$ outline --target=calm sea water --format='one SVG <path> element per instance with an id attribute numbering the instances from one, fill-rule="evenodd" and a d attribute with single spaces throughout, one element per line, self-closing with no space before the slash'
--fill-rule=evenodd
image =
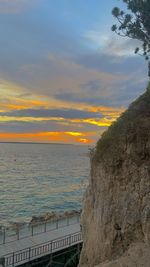
<path id="1" fill-rule="evenodd" d="M 89 159 L 87 155 L 88 151 L 88 146 L 59 145 L 51 144 L 21 144 L 1 143 L 0 146 L 0 224 L 5 224 L 9 222 L 19 221 L 21 222 L 30 220 L 33 215 L 39 216 L 38 215 L 53 211 L 59 212 L 63 212 L 67 210 L 80 209 L 84 190 L 85 190 L 85 186 L 88 182 L 89 172 Z"/>

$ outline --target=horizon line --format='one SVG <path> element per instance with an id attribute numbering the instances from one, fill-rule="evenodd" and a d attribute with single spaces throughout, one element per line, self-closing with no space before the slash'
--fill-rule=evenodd
<path id="1" fill-rule="evenodd" d="M 72 145 L 76 146 L 77 145 L 81 146 L 85 146 L 88 144 L 80 144 L 76 143 L 78 144 L 66 143 L 58 143 L 54 142 L 56 143 L 42 142 L 25 142 L 21 141 L 17 142 L 13 141 L 0 141 L 0 145 L 2 143 L 6 143 L 10 144 L 8 143 L 17 144 L 42 144 L 57 145 Z"/>

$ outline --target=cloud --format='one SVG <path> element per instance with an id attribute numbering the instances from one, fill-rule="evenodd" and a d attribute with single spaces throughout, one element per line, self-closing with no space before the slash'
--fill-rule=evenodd
<path id="1" fill-rule="evenodd" d="M 78 62 L 71 58 L 63 58 L 54 54 L 48 54 L 48 58 L 43 59 L 43 60 L 36 64 L 33 64 L 20 67 L 19 66 L 15 67 L 13 71 L 8 70 L 5 72 L 11 72 L 11 80 L 12 82 L 20 84 L 20 86 L 26 88 L 26 93 L 29 92 L 38 94 L 42 94 L 46 96 L 52 96 L 57 93 L 62 92 L 72 92 L 74 91 L 79 92 L 84 92 L 82 85 L 90 82 L 91 81 L 95 81 L 106 84 L 106 86 L 116 80 L 121 80 L 125 78 L 123 75 L 110 74 L 108 71 L 102 71 L 95 69 L 91 66 L 87 66 Z M 3 69 L 2 74 L 4 71 L 4 66 Z M 10 80 L 10 74 L 9 77 Z"/>
<path id="2" fill-rule="evenodd" d="M 86 83 L 82 85 L 81 84 L 81 88 L 85 88 L 86 90 L 86 92 L 90 92 L 94 93 L 100 90 L 102 84 L 100 80 L 96 79 L 98 80 L 91 80 Z"/>
<path id="3" fill-rule="evenodd" d="M 3 140 L 3 142 L 8 142 L 15 141 L 20 142 L 18 141 L 25 142 L 41 142 L 48 143 L 46 142 L 53 143 L 57 142 L 66 143 L 78 143 L 87 144 L 92 142 L 94 141 L 90 138 L 93 136 L 93 133 L 75 132 L 57 132 L 51 131 L 53 132 L 42 132 L 28 133 L 30 132 L 22 133 L 11 133 L 13 132 L 8 133 L 6 132 L 0 133 L 0 140 Z"/>
<path id="4" fill-rule="evenodd" d="M 38 0 L 0 0 L 0 13 L 17 13 L 23 11 L 25 9 L 29 8 L 34 4 L 38 2 Z"/>
<path id="5" fill-rule="evenodd" d="M 24 117 L 45 118 L 51 117 L 56 118 L 65 118 L 74 119 L 81 118 L 83 119 L 96 117 L 100 117 L 100 114 L 86 111 L 71 109 L 22 109 L 24 110 L 20 110 L 8 112 L 0 112 L 0 116 L 19 117 Z"/>
<path id="6" fill-rule="evenodd" d="M 141 42 L 135 39 L 123 38 L 120 37 L 114 34 L 110 34 L 104 35 L 100 32 L 98 31 L 90 31 L 86 33 L 85 38 L 92 43 L 95 47 L 95 48 L 99 49 L 99 51 L 105 54 L 113 56 L 125 56 L 129 57 L 130 56 L 134 56 L 134 51 L 136 47 L 141 46 Z"/>
<path id="7" fill-rule="evenodd" d="M 86 133 L 95 132 L 95 136 L 100 136 L 103 131 L 106 130 L 107 126 L 103 126 L 99 126 L 93 123 L 95 119 L 93 119 L 92 123 L 90 123 L 86 120 L 80 120 L 82 119 L 74 120 L 65 119 L 61 121 L 48 120 L 44 121 L 45 120 L 37 121 L 24 121 L 24 118 L 22 118 L 22 121 L 16 121 L 18 120 L 12 118 L 12 120 L 6 121 L 0 121 L 0 132 L 3 133 L 27 133 L 33 132 L 31 133 L 38 132 L 40 128 L 44 132 L 50 132 L 48 131 L 61 132 L 88 132 Z"/>
<path id="8" fill-rule="evenodd" d="M 102 82 L 108 84 L 116 80 L 120 80 L 124 78 L 125 77 L 120 76 L 120 77 L 113 75 L 108 72 L 98 71 L 92 68 L 88 68 L 85 66 L 76 62 L 70 58 L 62 58 L 58 56 L 51 54 L 48 55 L 49 64 L 48 69 L 50 68 L 51 70 L 49 73 L 47 82 L 48 81 L 50 80 L 51 88 L 51 93 L 53 92 L 55 93 L 59 91 L 72 92 L 70 91 L 82 92 L 83 94 L 82 85 L 88 83 L 92 81 Z"/>
<path id="9" fill-rule="evenodd" d="M 74 59 L 77 63 L 82 65 L 88 68 L 90 68 L 94 69 L 98 71 L 111 73 L 113 74 L 125 76 L 129 75 L 130 78 L 132 72 L 132 76 L 138 72 L 138 78 L 140 74 L 140 78 L 145 76 L 146 78 L 147 72 L 147 65 L 144 59 L 144 58 L 139 57 L 138 55 L 135 57 L 126 57 L 113 55 L 110 55 L 106 53 L 98 51 L 96 51 L 92 53 L 86 53 L 78 56 Z"/>
<path id="10" fill-rule="evenodd" d="M 138 97 L 138 95 L 142 94 L 147 82 L 146 78 L 141 79 L 140 74 L 138 78 L 138 72 L 137 75 L 137 79 L 133 74 L 124 81 L 116 81 L 106 86 L 107 85 L 104 83 L 100 84 L 100 87 L 97 87 L 98 85 L 97 81 L 96 84 L 92 82 L 88 83 L 84 85 L 84 93 L 77 92 L 73 93 L 59 93 L 55 95 L 56 98 L 63 101 L 63 100 L 72 102 L 81 103 L 79 102 L 86 104 L 96 106 L 116 107 L 116 108 L 123 107 L 127 107 L 132 101 Z"/>
<path id="11" fill-rule="evenodd" d="M 132 56 L 136 56 L 138 55 L 134 55 L 134 51 L 136 47 L 141 46 L 141 42 L 137 40 L 133 39 L 124 39 L 126 40 L 119 38 L 112 37 L 114 38 L 110 38 L 106 44 L 104 49 L 103 51 L 105 54 L 117 56 L 125 56 L 127 57 Z"/>
<path id="12" fill-rule="evenodd" d="M 98 80 L 92 80 L 87 83 L 81 85 L 81 90 L 75 93 L 74 92 L 66 93 L 61 92 L 61 91 L 52 97 L 45 97 L 45 95 L 39 95 L 30 93 L 26 93 L 27 89 L 16 85 L 7 81 L 0 80 L 0 104 L 1 112 L 10 112 L 14 111 L 18 113 L 21 110 L 30 110 L 28 109 L 37 110 L 42 109 L 47 110 L 46 112 L 54 110 L 60 113 L 62 109 L 66 111 L 69 110 L 75 110 L 85 112 L 93 112 L 97 113 L 105 111 L 111 112 L 115 112 L 114 106 L 113 109 L 110 104 L 107 106 L 97 104 L 97 106 L 90 103 L 89 104 L 85 102 L 87 97 L 93 97 L 97 98 L 105 96 L 108 96 L 108 92 L 106 93 L 107 89 L 103 94 L 103 83 Z M 89 116 L 93 115 L 89 113 Z M 93 94 L 93 89 L 94 91 L 94 97 Z M 85 101 L 84 99 L 85 96 Z"/>

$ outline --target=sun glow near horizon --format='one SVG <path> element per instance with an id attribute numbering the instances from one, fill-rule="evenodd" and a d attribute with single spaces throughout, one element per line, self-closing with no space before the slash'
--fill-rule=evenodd
<path id="1" fill-rule="evenodd" d="M 93 142 L 94 141 L 90 138 L 91 133 L 84 133 L 70 132 L 72 133 L 66 132 L 44 132 L 26 133 L 8 133 L 4 132 L 6 133 L 0 133 L 0 141 L 3 142 L 28 142 L 47 143 L 57 143 L 55 142 L 62 143 L 71 143 L 76 144 L 74 143 L 89 144 Z"/>

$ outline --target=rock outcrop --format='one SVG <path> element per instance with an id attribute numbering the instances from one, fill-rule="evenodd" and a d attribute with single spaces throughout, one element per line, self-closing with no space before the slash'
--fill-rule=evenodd
<path id="1" fill-rule="evenodd" d="M 99 265 L 95 266 L 96 267 L 138 267 L 136 266 L 145 267 L 149 267 L 150 265 L 150 248 L 148 244 L 142 243 L 135 243 L 137 244 L 132 244 L 126 253 L 124 253 L 124 255 L 119 258 L 118 259 L 103 263 Z"/>
<path id="2" fill-rule="evenodd" d="M 79 267 L 117 267 L 135 266 L 139 267 L 143 266 L 147 267 L 150 266 L 150 261 L 148 261 L 148 254 L 150 254 L 150 85 L 146 92 L 135 101 L 131 105 L 125 113 L 104 133 L 102 137 L 98 142 L 95 149 L 92 153 L 91 158 L 91 177 L 89 182 L 89 186 L 86 192 L 81 222 L 83 231 L 83 238 L 84 242 Z"/>

